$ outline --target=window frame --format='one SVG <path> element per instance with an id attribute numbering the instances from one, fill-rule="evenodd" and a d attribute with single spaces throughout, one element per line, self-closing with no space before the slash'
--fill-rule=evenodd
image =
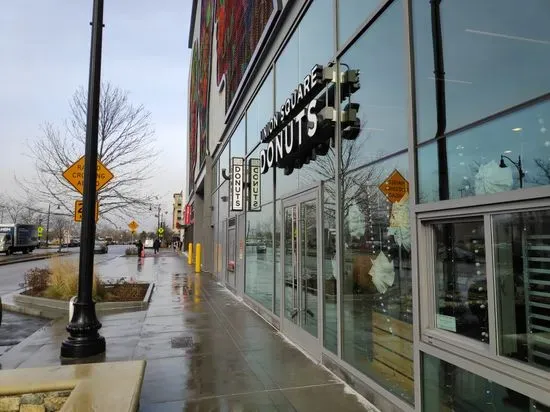
<path id="1" fill-rule="evenodd" d="M 498 329 L 499 319 L 495 273 L 493 217 L 503 214 L 550 209 L 550 198 L 545 199 L 517 200 L 502 203 L 451 209 L 432 210 L 416 214 L 415 222 L 418 229 L 418 273 L 425 275 L 419 277 L 418 291 L 420 296 L 419 313 L 420 340 L 418 350 L 455 364 L 507 387 L 530 387 L 527 391 L 521 389 L 521 392 L 541 402 L 547 402 L 547 391 L 550 372 L 509 357 L 499 353 L 500 333 Z M 435 274 L 435 241 L 434 224 L 469 221 L 483 217 L 484 226 L 488 308 L 488 315 L 490 340 L 488 344 L 448 331 L 436 328 L 436 316 L 437 308 Z M 474 366 L 466 368 L 461 364 L 467 360 Z M 445 352 L 449 356 L 440 356 Z M 478 372 L 484 369 L 485 373 Z"/>

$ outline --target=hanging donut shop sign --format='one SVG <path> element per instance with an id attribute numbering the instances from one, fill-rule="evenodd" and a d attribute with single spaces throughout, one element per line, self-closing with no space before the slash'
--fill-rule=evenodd
<path id="1" fill-rule="evenodd" d="M 336 69 L 334 65 L 329 66 L 315 65 L 277 112 L 260 132 L 261 143 L 267 143 L 267 147 L 260 152 L 261 173 L 265 174 L 273 167 L 285 168 L 284 175 L 290 175 L 294 169 L 315 160 L 317 155 L 327 155 L 329 148 L 329 141 L 334 135 L 334 126 L 337 119 L 337 115 L 334 109 L 335 99 L 335 91 Z M 341 98 L 344 99 L 359 89 L 359 70 L 347 70 L 340 74 Z M 342 127 L 355 126 L 359 131 L 357 115 L 359 104 L 348 104 L 342 113 L 341 120 Z M 325 88 L 327 93 L 317 98 Z M 347 138 L 354 138 L 350 134 Z M 346 137 L 343 132 L 342 137 Z"/>

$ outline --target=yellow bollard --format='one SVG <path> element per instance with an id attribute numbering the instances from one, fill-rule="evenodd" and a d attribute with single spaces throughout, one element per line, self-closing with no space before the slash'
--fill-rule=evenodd
<path id="1" fill-rule="evenodd" d="M 188 264 L 191 265 L 192 265 L 193 261 L 193 243 L 189 243 L 188 246 Z"/>
<path id="2" fill-rule="evenodd" d="M 201 244 L 197 242 L 196 249 L 195 267 L 195 271 L 196 273 L 200 273 L 201 271 Z"/>

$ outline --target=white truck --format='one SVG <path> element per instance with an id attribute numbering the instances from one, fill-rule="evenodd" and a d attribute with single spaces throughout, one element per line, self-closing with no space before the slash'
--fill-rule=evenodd
<path id="1" fill-rule="evenodd" d="M 38 247 L 39 242 L 38 239 L 38 230 L 36 225 L 20 224 L 0 224 L 0 253 L 4 253 L 8 255 L 19 251 L 25 254 L 31 252 Z"/>

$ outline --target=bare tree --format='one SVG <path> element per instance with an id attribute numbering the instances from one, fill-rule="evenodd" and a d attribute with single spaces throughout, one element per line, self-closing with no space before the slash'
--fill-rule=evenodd
<path id="1" fill-rule="evenodd" d="M 53 238 L 59 240 L 60 249 L 63 243 L 65 235 L 70 233 L 71 225 L 71 221 L 68 217 L 59 215 L 55 215 L 52 219 L 51 226 L 51 230 L 53 233 Z"/>
<path id="2" fill-rule="evenodd" d="M 38 214 L 30 205 L 30 200 L 21 200 L 9 195 L 3 195 L 0 201 L 0 212 L 2 216 L 2 223 L 7 223 L 5 222 L 16 224 L 18 223 L 31 224 L 36 222 Z"/>
<path id="3" fill-rule="evenodd" d="M 158 153 L 153 146 L 154 132 L 151 126 L 150 114 L 142 105 L 136 106 L 131 103 L 127 92 L 105 82 L 101 88 L 98 145 L 98 159 L 114 174 L 114 178 L 98 192 L 101 217 L 111 222 L 116 219 L 128 217 L 146 209 L 154 198 L 148 192 L 147 181 L 150 179 Z M 75 92 L 70 103 L 70 119 L 66 121 L 62 129 L 47 122 L 42 128 L 43 134 L 40 139 L 29 144 L 30 153 L 35 162 L 37 176 L 33 181 L 23 182 L 24 186 L 30 189 L 38 201 L 59 203 L 68 213 L 73 213 L 74 200 L 81 197 L 61 174 L 83 155 L 86 136 L 87 104 L 87 91 L 81 87 Z"/>

